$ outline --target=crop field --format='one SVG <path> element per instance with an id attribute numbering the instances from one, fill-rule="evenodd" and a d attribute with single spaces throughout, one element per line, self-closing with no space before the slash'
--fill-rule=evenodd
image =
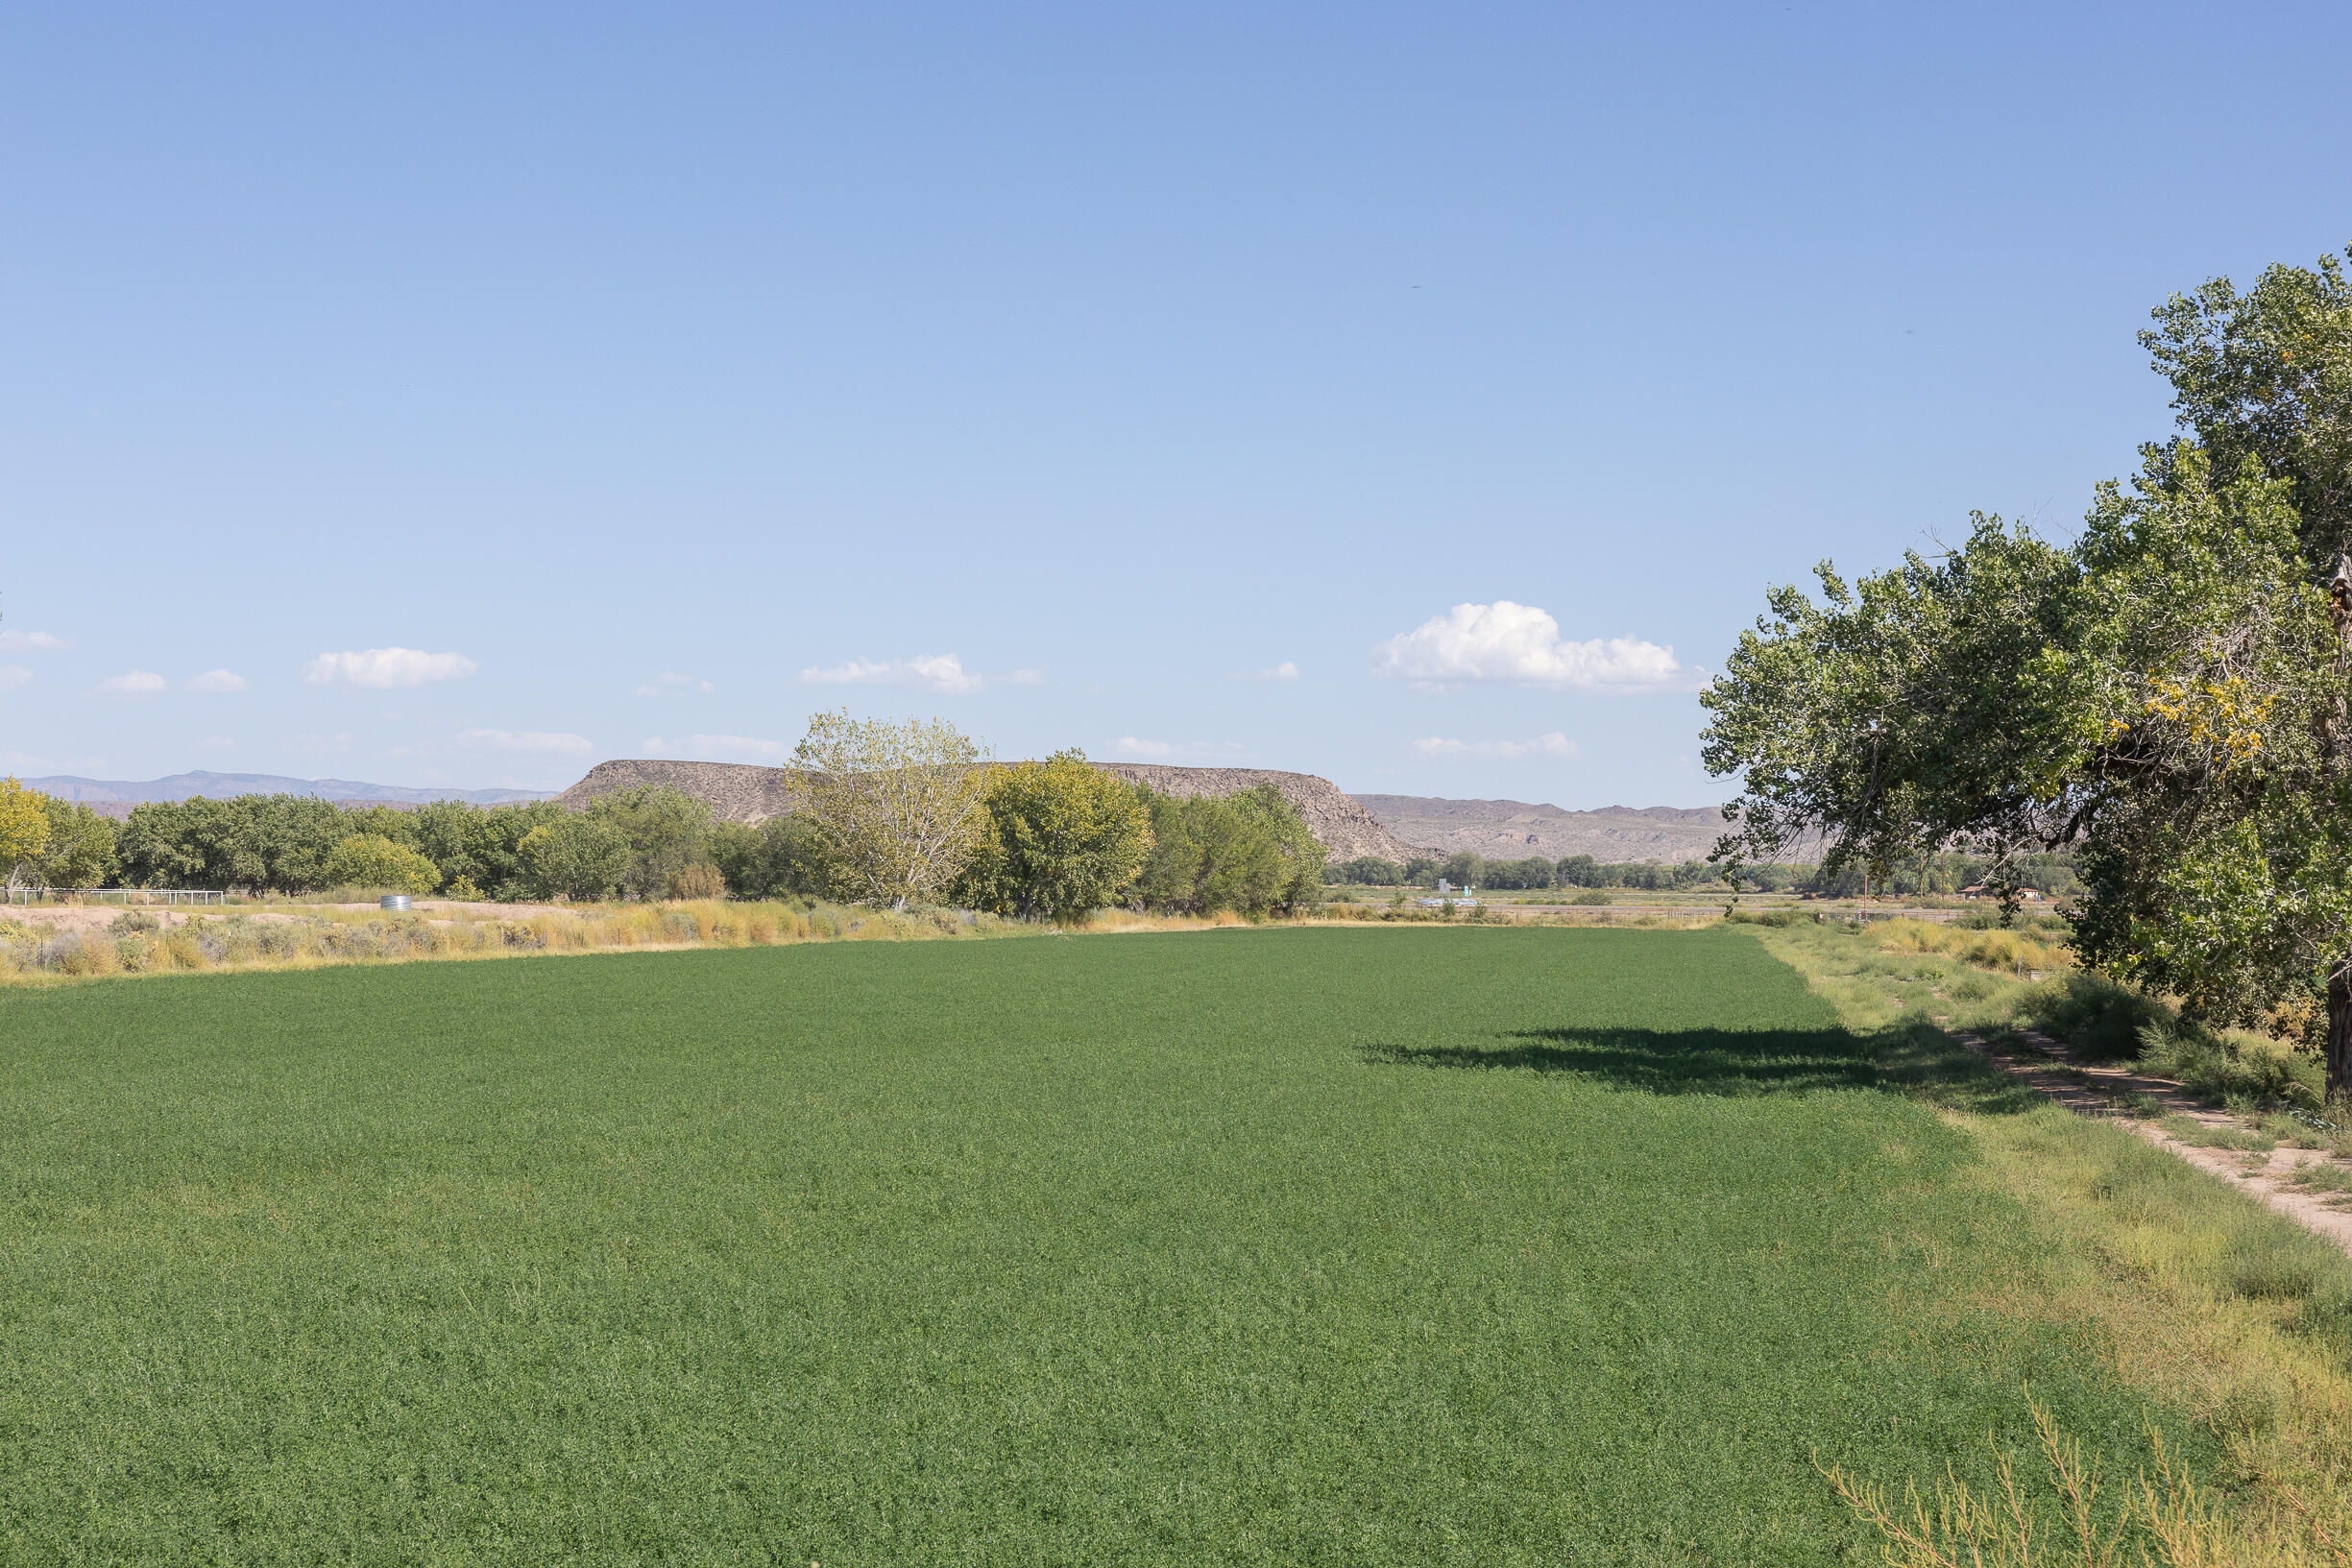
<path id="1" fill-rule="evenodd" d="M 1875 1558 L 1815 1461 L 1888 1482 L 1992 1477 L 1989 1444 L 2030 1446 L 2026 1387 L 2119 1477 L 2146 1460 L 2149 1421 L 2208 1465 L 2192 1423 L 2122 1384 L 2080 1324 L 2023 1307 L 2058 1243 L 1988 1180 L 1969 1136 L 1893 1090 L 1826 1004 L 1742 930 L 1317 929 L 981 943 L 858 944 L 130 979 L 0 995 L 0 1556 L 9 1561 L 341 1562 L 1812 1564 Z"/>

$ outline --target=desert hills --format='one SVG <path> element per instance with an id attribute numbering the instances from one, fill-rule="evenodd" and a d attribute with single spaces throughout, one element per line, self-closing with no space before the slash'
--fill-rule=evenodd
<path id="1" fill-rule="evenodd" d="M 1223 796 L 1270 783 L 1294 804 L 1335 862 L 1369 856 L 1401 862 L 1417 856 L 1474 853 L 1492 860 L 1588 855 L 1603 863 L 1652 860 L 1672 864 L 1706 856 L 1725 828 L 1719 808 L 1622 808 L 1579 810 L 1512 800 L 1468 800 L 1377 793 L 1348 794 L 1321 776 L 1276 770 L 1099 762 L 1103 771 L 1176 797 Z M 194 771 L 140 783 L 60 777 L 24 780 L 26 786 L 123 818 L 138 802 L 275 793 L 313 796 L 352 806 L 459 800 L 481 806 L 550 798 L 544 792 L 381 785 L 355 781 Z M 752 824 L 792 809 L 788 770 L 758 765 L 625 758 L 602 762 L 554 798 L 574 810 L 613 788 L 666 784 L 709 802 L 719 819 Z M 1791 848 L 1789 860 L 1818 859 L 1815 849 Z"/>

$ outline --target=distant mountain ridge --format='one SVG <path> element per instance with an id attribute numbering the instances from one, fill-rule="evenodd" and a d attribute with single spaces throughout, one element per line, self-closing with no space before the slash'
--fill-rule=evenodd
<path id="1" fill-rule="evenodd" d="M 1719 808 L 1687 808 L 1613 807 L 1575 812 L 1553 805 L 1503 800 L 1467 800 L 1380 794 L 1355 794 L 1352 798 L 1400 839 L 1440 846 L 1446 854 L 1472 852 L 1491 859 L 1516 859 L 1539 856 L 1554 860 L 1584 854 L 1603 862 L 1659 861 L 1671 864 L 1706 857 L 1727 827 Z M 1789 862 L 1813 863 L 1821 857 L 1818 843 L 1792 845 L 1784 854 Z"/>
<path id="2" fill-rule="evenodd" d="M 192 771 L 146 782 L 105 781 L 70 776 L 22 779 L 24 786 L 54 797 L 93 805 L 134 805 L 149 802 L 177 802 L 200 796 L 216 799 L 254 794 L 292 794 L 347 802 L 414 805 L 451 799 L 483 806 L 547 799 L 554 793 L 513 789 L 465 789 L 397 786 L 336 779 L 305 780 L 283 776 Z"/>

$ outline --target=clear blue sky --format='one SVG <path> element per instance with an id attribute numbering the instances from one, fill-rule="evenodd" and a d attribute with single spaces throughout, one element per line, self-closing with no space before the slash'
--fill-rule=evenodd
<path id="1" fill-rule="evenodd" d="M 1775 582 L 1823 558 L 1878 566 L 1983 508 L 2072 529 L 2097 479 L 2129 470 L 2170 416 L 2132 335 L 2167 293 L 2352 242 L 2352 10 L 2336 7 L 1761 5 L 1709 7 L 1391 6 L 484 8 L 14 7 L 0 36 L 0 767 L 138 779 L 197 766 L 420 784 L 560 785 L 607 755 L 774 756 L 818 707 L 948 715 L 1010 757 L 1053 750 L 1304 769 L 1363 789 L 1634 806 L 1711 804 L 1728 791 L 1697 767 L 1697 687 Z"/>

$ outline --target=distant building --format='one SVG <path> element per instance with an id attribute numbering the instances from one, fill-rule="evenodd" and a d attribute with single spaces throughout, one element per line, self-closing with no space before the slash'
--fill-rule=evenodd
<path id="1" fill-rule="evenodd" d="M 1442 908 L 1449 904 L 1457 907 L 1477 906 L 1479 902 L 1473 894 L 1473 890 L 1467 887 L 1454 888 L 1445 878 L 1440 878 L 1438 884 L 1439 897 L 1418 900 L 1419 906 L 1430 908 Z"/>

